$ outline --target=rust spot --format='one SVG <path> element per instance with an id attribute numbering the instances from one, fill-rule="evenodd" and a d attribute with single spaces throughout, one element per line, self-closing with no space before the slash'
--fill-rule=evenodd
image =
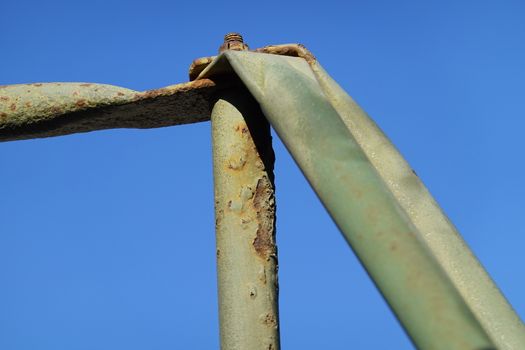
<path id="1" fill-rule="evenodd" d="M 94 84 L 88 83 L 82 83 L 84 84 L 80 84 L 79 86 L 84 87 L 88 87 Z"/>
<path id="2" fill-rule="evenodd" d="M 205 88 L 210 88 L 216 86 L 215 82 L 209 79 L 200 79 L 189 83 L 179 84 L 171 87 L 167 87 L 154 90 L 151 90 L 135 94 L 134 100 L 140 100 L 152 98 L 160 96 L 168 96 L 175 95 L 181 93 L 185 93 L 194 90 Z"/>
<path id="3" fill-rule="evenodd" d="M 258 226 L 256 234 L 256 237 L 253 242 L 253 246 L 260 257 L 267 259 L 276 255 L 276 250 L 274 240 L 274 223 L 275 205 L 272 185 L 266 176 L 264 176 L 258 180 L 253 199 L 253 205 L 256 212 L 256 217 Z"/>
<path id="4" fill-rule="evenodd" d="M 170 89 L 168 88 L 159 88 L 161 89 L 150 90 L 136 95 L 136 98 L 154 98 L 163 95 L 169 95 L 170 93 Z"/>
<path id="5" fill-rule="evenodd" d="M 303 45 L 301 44 L 287 44 L 283 45 L 272 45 L 261 48 L 255 50 L 255 52 L 259 52 L 280 55 L 290 56 L 295 57 L 299 57 L 305 59 L 311 66 L 316 60 L 315 56 Z"/>
<path id="6" fill-rule="evenodd" d="M 76 101 L 75 105 L 79 107 L 83 107 L 87 105 L 87 103 L 85 99 L 80 99 Z"/>
<path id="7" fill-rule="evenodd" d="M 249 132 L 248 128 L 246 124 L 238 124 L 240 125 L 236 125 L 234 128 L 235 131 L 240 132 L 243 134 L 245 134 Z"/>
<path id="8" fill-rule="evenodd" d="M 0 119 L 7 119 L 7 114 L 2 112 L 1 114 L 0 112 Z"/>
<path id="9" fill-rule="evenodd" d="M 254 300 L 255 298 L 256 300 L 257 295 L 257 291 L 255 287 L 256 286 L 251 286 L 249 290 L 249 295 L 250 299 Z"/>
<path id="10" fill-rule="evenodd" d="M 265 285 L 267 284 L 267 280 L 266 271 L 263 267 L 258 274 L 259 276 L 259 281 L 263 283 Z"/>
<path id="11" fill-rule="evenodd" d="M 215 226 L 218 227 L 219 227 L 220 224 L 222 220 L 223 215 L 223 211 L 221 208 L 217 213 L 215 220 Z M 216 206 L 218 205 L 217 203 Z"/>
<path id="12" fill-rule="evenodd" d="M 30 107 L 32 106 L 31 102 L 29 101 L 28 100 L 25 104 L 25 106 L 29 108 Z"/>
<path id="13" fill-rule="evenodd" d="M 14 103 L 12 103 L 9 108 L 10 108 L 11 111 L 15 111 L 17 108 L 16 104 Z"/>
<path id="14" fill-rule="evenodd" d="M 79 92 L 77 91 L 75 91 L 71 94 L 74 96 L 78 96 L 79 94 Z"/>
<path id="15" fill-rule="evenodd" d="M 395 251 L 398 249 L 397 243 L 394 242 L 390 244 L 390 251 L 394 252 Z"/>
<path id="16" fill-rule="evenodd" d="M 54 106 L 50 108 L 51 112 L 55 114 L 62 114 L 63 112 L 62 108 L 55 106 Z"/>
<path id="17" fill-rule="evenodd" d="M 121 92 L 118 92 L 117 95 L 120 96 L 124 96 L 125 94 Z"/>
<path id="18" fill-rule="evenodd" d="M 232 157 L 228 162 L 227 168 L 231 170 L 241 170 L 245 165 L 247 156 L 245 152 L 242 152 L 242 154 L 238 154 L 233 156 Z"/>
<path id="19" fill-rule="evenodd" d="M 5 96 L 0 96 L 0 101 L 8 101 L 9 99 L 9 97 Z"/>
<path id="20" fill-rule="evenodd" d="M 196 79 L 201 72 L 205 69 L 207 65 L 212 62 L 214 57 L 202 57 L 204 58 L 199 58 L 194 60 L 191 65 L 189 69 L 189 73 L 190 81 L 192 81 Z"/>
<path id="21" fill-rule="evenodd" d="M 40 87 L 44 84 L 40 83 L 33 83 L 35 84 L 31 84 L 36 87 Z"/>
<path id="22" fill-rule="evenodd" d="M 261 318 L 261 322 L 267 326 L 272 328 L 276 328 L 277 326 L 277 321 L 275 317 L 271 314 L 270 313 L 263 315 Z"/>

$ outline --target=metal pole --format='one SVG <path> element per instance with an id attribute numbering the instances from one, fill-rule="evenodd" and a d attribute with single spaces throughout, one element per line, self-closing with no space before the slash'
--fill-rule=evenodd
<path id="1" fill-rule="evenodd" d="M 214 106 L 211 115 L 212 127 L 217 253 L 221 350 L 279 350 L 278 307 L 277 254 L 275 242 L 275 207 L 273 174 L 274 154 L 271 145 L 270 128 L 256 101 L 242 87 L 222 92 Z M 242 40 L 238 40 L 228 42 L 228 35 L 223 47 L 230 49 L 235 45 L 242 44 Z"/>

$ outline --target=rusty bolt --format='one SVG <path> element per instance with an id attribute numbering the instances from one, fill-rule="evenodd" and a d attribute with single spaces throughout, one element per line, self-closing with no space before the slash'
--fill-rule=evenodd
<path id="1" fill-rule="evenodd" d="M 244 43 L 242 35 L 238 33 L 227 33 L 224 38 L 224 43 L 220 46 L 219 51 L 219 53 L 223 52 L 226 50 L 234 50 L 238 51 L 247 50 L 250 48 Z"/>

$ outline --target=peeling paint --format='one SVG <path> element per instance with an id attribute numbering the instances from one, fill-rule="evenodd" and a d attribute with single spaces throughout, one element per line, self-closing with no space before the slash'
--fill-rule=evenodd
<path id="1" fill-rule="evenodd" d="M 144 92 L 139 92 L 111 85 L 84 83 L 41 83 L 0 86 L 2 93 L 0 97 L 0 141 L 5 141 L 54 136 L 114 128 L 152 128 L 204 121 L 209 119 L 211 102 L 217 85 L 210 79 L 202 79 L 194 82 L 179 84 Z"/>
<path id="2" fill-rule="evenodd" d="M 269 258 L 276 253 L 274 232 L 275 208 L 275 203 L 273 187 L 267 177 L 263 177 L 257 181 L 257 185 L 253 199 L 253 204 L 257 217 L 258 228 L 257 229 L 256 237 L 253 242 L 253 246 L 260 257 L 265 259 Z"/>
<path id="3" fill-rule="evenodd" d="M 219 100 L 215 105 L 212 112 L 212 126 L 216 206 L 216 218 L 220 218 L 216 227 L 217 248 L 220 252 L 217 262 L 218 276 L 221 341 L 221 349 L 244 349 L 265 350 L 269 348 L 279 350 L 279 344 L 277 300 L 278 295 L 277 268 L 277 250 L 275 244 L 275 203 L 273 185 L 273 156 L 269 126 L 255 102 L 241 94 L 234 98 L 239 104 L 232 105 L 229 100 L 230 94 L 224 92 L 228 98 Z"/>

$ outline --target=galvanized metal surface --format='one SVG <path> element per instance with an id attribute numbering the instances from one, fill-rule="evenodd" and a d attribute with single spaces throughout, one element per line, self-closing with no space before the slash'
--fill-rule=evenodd
<path id="1" fill-rule="evenodd" d="M 259 103 L 264 113 L 291 153 L 348 241 L 419 349 L 495 349 L 494 345 L 422 239 L 421 234 L 382 179 L 323 92 L 309 65 L 304 59 L 246 52 L 225 52 L 201 73 L 201 77 L 213 77 L 215 70 L 222 75 L 228 67 L 238 75 Z"/>
<path id="2" fill-rule="evenodd" d="M 209 120 L 211 107 L 211 96 L 216 90 L 216 84 L 210 80 L 200 80 L 198 81 L 174 85 L 159 89 L 141 92 L 109 85 L 85 83 L 41 83 L 0 86 L 0 141 L 7 141 L 64 135 L 75 133 L 116 128 L 152 128 L 183 124 Z"/>
<path id="3" fill-rule="evenodd" d="M 212 110 L 212 126 L 215 196 L 217 256 L 221 350 L 276 350 L 280 348 L 279 336 L 277 262 L 277 251 L 275 243 L 275 206 L 273 176 L 274 155 L 271 145 L 270 129 L 255 100 L 243 90 L 223 92 Z"/>

